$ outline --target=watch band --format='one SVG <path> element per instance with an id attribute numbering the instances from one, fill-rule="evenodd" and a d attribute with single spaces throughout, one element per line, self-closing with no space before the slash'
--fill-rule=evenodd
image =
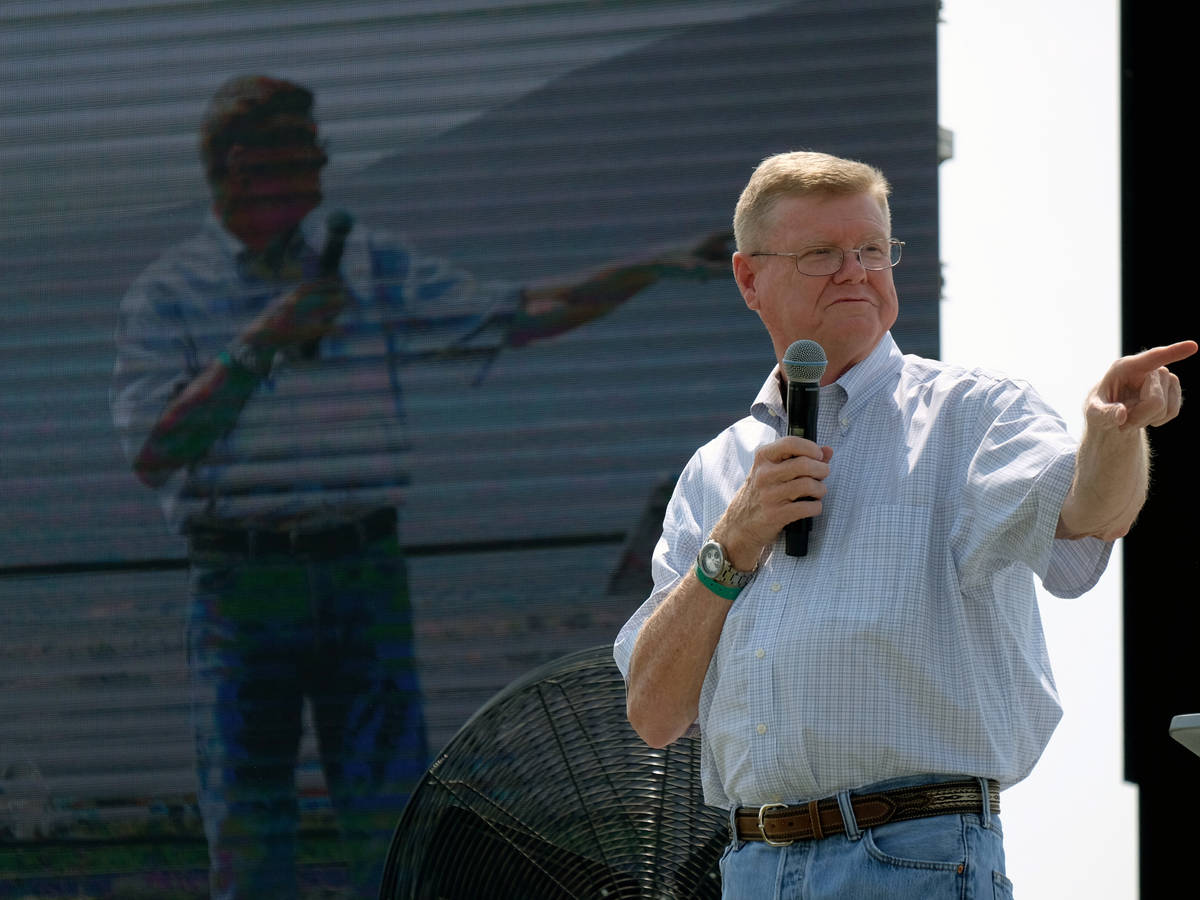
<path id="1" fill-rule="evenodd" d="M 731 601 L 736 599 L 743 589 L 743 587 L 734 587 L 725 585 L 718 582 L 709 577 L 702 569 L 698 561 L 695 567 L 695 574 L 698 580 L 708 589 L 719 596 L 723 598 Z"/>
<path id="2" fill-rule="evenodd" d="M 241 340 L 236 340 L 220 353 L 218 358 L 227 368 L 240 371 L 260 379 L 265 378 L 269 375 L 272 367 L 274 355 L 273 351 L 268 355 Z"/>

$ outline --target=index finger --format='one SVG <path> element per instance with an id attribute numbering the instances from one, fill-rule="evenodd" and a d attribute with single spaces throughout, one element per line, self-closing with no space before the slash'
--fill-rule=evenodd
<path id="1" fill-rule="evenodd" d="M 771 462 L 781 462 L 787 459 L 802 456 L 823 460 L 824 452 L 821 447 L 811 440 L 795 436 L 785 436 L 763 447 L 762 452 Z"/>
<path id="2" fill-rule="evenodd" d="M 1152 348 L 1126 358 L 1125 363 L 1130 367 L 1139 371 L 1149 372 L 1187 358 L 1197 352 L 1198 346 L 1195 341 L 1187 340 L 1168 345 Z"/>

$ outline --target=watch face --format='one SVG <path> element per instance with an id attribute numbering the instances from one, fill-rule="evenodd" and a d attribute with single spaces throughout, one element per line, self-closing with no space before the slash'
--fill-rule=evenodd
<path id="1" fill-rule="evenodd" d="M 702 570 L 710 577 L 715 578 L 720 574 L 724 566 L 724 554 L 720 545 L 714 542 L 708 542 L 702 548 L 700 554 L 700 562 Z"/>

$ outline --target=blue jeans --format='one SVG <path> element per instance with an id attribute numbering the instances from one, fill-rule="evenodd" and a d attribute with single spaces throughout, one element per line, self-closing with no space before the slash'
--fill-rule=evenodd
<path id="1" fill-rule="evenodd" d="M 848 791 L 837 796 L 849 832 L 820 840 L 800 841 L 780 848 L 761 842 L 732 842 L 720 861 L 724 900 L 942 900 L 1012 900 L 1012 885 L 1005 875 L 1002 827 L 997 816 L 990 814 L 985 800 L 978 815 L 947 815 L 894 823 L 859 831 L 850 808 Z M 934 779 L 895 779 L 861 789 L 865 792 L 933 781 Z"/>
<path id="2" fill-rule="evenodd" d="M 299 811 L 295 778 L 305 697 L 311 705 L 324 777 L 339 827 L 355 897 L 375 898 L 392 831 L 413 787 L 424 772 L 428 754 L 417 678 L 404 559 L 394 537 L 386 537 L 351 556 L 321 561 L 214 554 L 192 557 L 192 602 L 189 643 L 200 809 L 209 846 L 213 900 L 244 898 L 288 900 L 297 896 L 296 839 Z"/>

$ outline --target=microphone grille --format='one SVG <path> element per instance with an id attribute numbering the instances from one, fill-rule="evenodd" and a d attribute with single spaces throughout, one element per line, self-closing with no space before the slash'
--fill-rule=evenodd
<path id="1" fill-rule="evenodd" d="M 336 210 L 328 214 L 326 221 L 326 228 L 329 233 L 344 236 L 349 233 L 353 226 L 353 219 L 351 215 L 344 210 Z"/>
<path id="2" fill-rule="evenodd" d="M 789 381 L 808 382 L 819 382 L 825 371 L 827 362 L 824 350 L 817 342 L 810 340 L 797 340 L 790 345 L 785 353 L 782 363 L 786 375 Z"/>

